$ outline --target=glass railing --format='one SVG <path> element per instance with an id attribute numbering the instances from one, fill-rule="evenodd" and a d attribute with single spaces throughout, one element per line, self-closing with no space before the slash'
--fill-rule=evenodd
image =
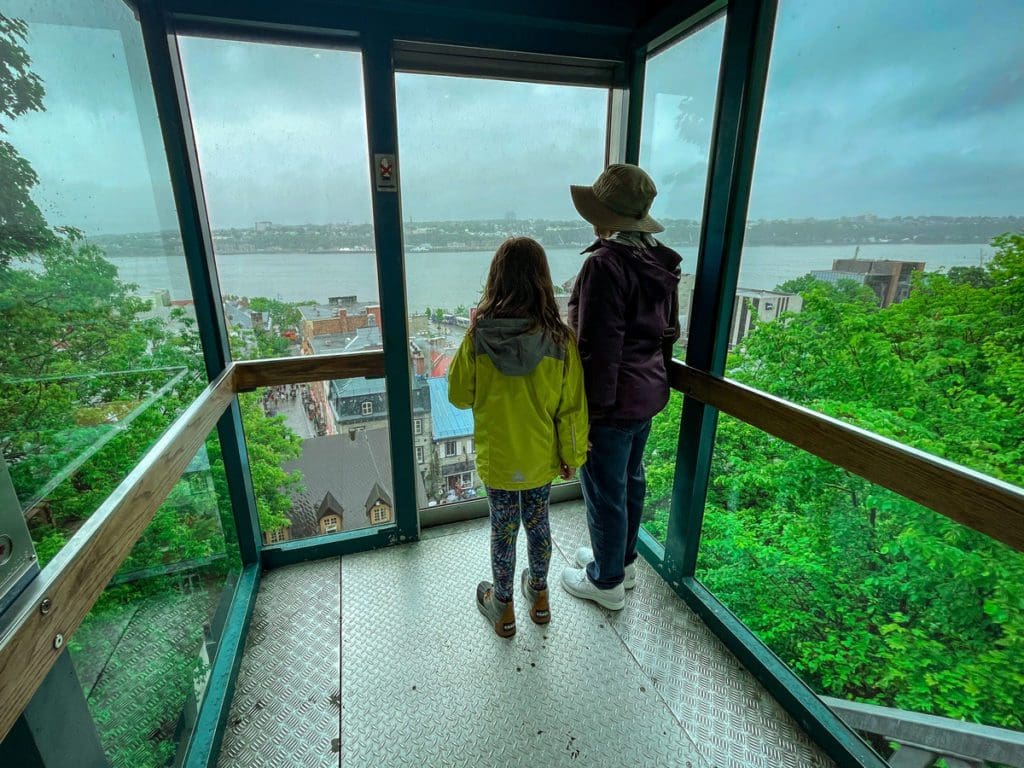
<path id="1" fill-rule="evenodd" d="M 1024 642 L 1024 603 L 1019 599 L 1024 578 L 1024 554 L 725 414 L 720 417 L 697 570 L 698 578 L 816 692 L 826 696 L 1024 731 L 1018 703 L 1024 700 Z"/>
<path id="2" fill-rule="evenodd" d="M 669 402 L 665 409 L 654 417 L 649 438 L 645 448 L 644 465 L 647 486 L 642 526 L 660 544 L 665 545 L 675 470 L 682 402 L 682 394 L 672 390 Z"/>
<path id="3" fill-rule="evenodd" d="M 164 367 L 120 372 L 5 379 L 0 382 L 0 442 L 16 494 L 27 521 L 42 566 L 46 564 L 110 494 L 201 388 L 186 367 Z"/>
<path id="4" fill-rule="evenodd" d="M 71 655 L 106 756 L 115 768 L 156 768 L 178 763 L 191 735 L 241 566 L 219 443 L 212 435 L 196 454 L 145 531 L 69 642 Z"/>

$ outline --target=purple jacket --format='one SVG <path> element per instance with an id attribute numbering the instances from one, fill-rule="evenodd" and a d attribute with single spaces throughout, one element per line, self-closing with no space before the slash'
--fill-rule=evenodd
<path id="1" fill-rule="evenodd" d="M 660 244 L 647 248 L 602 238 L 583 252 L 591 254 L 585 261 L 575 282 L 569 304 L 569 323 L 577 336 L 591 421 L 631 421 L 651 418 L 666 405 L 669 395 L 666 360 L 671 355 L 671 346 L 680 335 L 678 296 L 681 257 L 673 250 Z"/>

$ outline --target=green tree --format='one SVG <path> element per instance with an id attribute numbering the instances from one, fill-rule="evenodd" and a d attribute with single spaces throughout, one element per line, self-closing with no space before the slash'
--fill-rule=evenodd
<path id="1" fill-rule="evenodd" d="M 38 178 L 30 165 L 7 140 L 0 140 L 0 216 L 0 276 L 12 261 L 48 246 L 54 237 L 41 212 L 31 197 L 31 191 L 38 183 Z M 0 14 L 0 116 L 6 120 L 13 120 L 29 112 L 42 110 L 44 91 L 41 79 L 29 69 L 32 61 L 23 46 L 28 30 L 26 22 Z M 0 135 L 8 133 L 4 123 L 0 121 Z"/>
<path id="2" fill-rule="evenodd" d="M 258 393 L 241 393 L 239 397 L 250 463 L 250 469 L 261 528 L 265 531 L 274 531 L 289 525 L 290 521 L 287 515 L 292 506 L 291 494 L 302 489 L 302 476 L 298 471 L 286 472 L 281 465 L 301 456 L 302 439 L 286 425 L 284 416 L 269 417 L 264 413 Z"/>
<path id="3" fill-rule="evenodd" d="M 85 244 L 75 229 L 49 227 L 30 196 L 38 181 L 31 167 L 8 142 L 0 141 L 0 447 L 23 503 L 48 489 L 30 523 L 38 556 L 44 565 L 126 476 L 148 448 L 206 385 L 194 321 L 175 309 L 170 323 L 143 317 L 150 304 L 132 295 L 136 287 L 122 282 L 99 248 Z M 161 575 L 107 588 L 71 640 L 71 649 L 81 660 L 102 661 L 104 676 L 150 698 L 145 723 L 117 723 L 96 697 L 88 699 L 108 755 L 117 765 L 166 765 L 176 752 L 175 729 L 187 698 L 194 695 L 204 669 L 197 653 L 209 607 L 208 588 L 223 584 L 225 572 L 238 567 L 237 545 L 226 492 L 220 446 L 214 434 L 205 444 L 209 465 L 189 472 L 173 489 L 121 567 L 120 578 L 135 579 L 134 571 L 154 571 Z M 264 525 L 281 526 L 283 505 L 299 478 L 280 469 L 280 461 L 295 457 L 298 439 L 280 419 L 267 419 L 253 394 L 241 398 L 247 428 L 260 445 L 251 453 L 255 488 Z M 43 87 L 21 45 L 28 31 L 25 23 L 0 16 L 0 112 L 7 120 L 42 108 Z M 178 616 L 186 606 L 194 616 L 165 633 L 158 624 L 147 627 L 154 652 L 140 660 L 123 652 L 112 655 L 111 630 L 118 637 L 147 605 L 168 607 Z M 188 578 L 201 581 L 198 591 L 185 587 L 185 574 L 170 574 L 165 566 L 188 564 Z M 95 449 L 100 439 L 110 439 L 72 471 L 69 462 Z M 131 411 L 140 411 L 129 427 L 122 418 Z"/>
<path id="4" fill-rule="evenodd" d="M 835 696 L 1015 728 L 1024 727 L 1016 702 L 1024 700 L 1024 608 L 1019 586 L 1024 578 L 1024 555 L 740 422 L 724 416 L 719 421 L 698 574 L 780 656 L 819 691 Z M 779 287 L 803 295 L 804 309 L 777 322 L 760 323 L 729 358 L 729 377 L 1017 484 L 1024 484 L 1024 462 L 1020 438 L 1024 431 L 1024 278 L 1024 236 L 1008 235 L 995 239 L 997 254 L 983 274 L 918 275 L 908 300 L 880 310 L 871 291 L 852 282 L 832 286 L 806 277 Z M 671 404 L 652 430 L 649 471 L 653 531 L 661 534 L 679 413 Z"/>
<path id="5" fill-rule="evenodd" d="M 302 304 L 314 302 L 306 302 L 290 303 L 264 297 L 254 297 L 249 300 L 249 308 L 255 311 L 262 312 L 270 317 L 272 323 L 282 330 L 291 330 L 298 329 L 302 322 L 302 316 L 298 308 Z"/>

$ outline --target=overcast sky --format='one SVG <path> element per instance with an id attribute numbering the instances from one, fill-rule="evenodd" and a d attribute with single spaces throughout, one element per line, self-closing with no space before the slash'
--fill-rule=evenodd
<path id="1" fill-rule="evenodd" d="M 807 0 L 782 0 L 775 40 L 750 211 L 751 218 L 826 217 L 845 215 L 1024 215 L 1024 58 L 1020 51 L 1024 4 L 1018 0 L 918 0 L 900 3 L 878 0 L 844 4 Z M 259 219 L 288 224 L 369 220 L 369 179 L 359 55 L 355 53 L 194 39 L 182 41 L 182 52 L 211 218 L 214 228 L 248 226 Z M 575 218 L 566 187 L 594 180 L 603 163 L 607 94 L 606 90 L 402 74 L 397 83 L 403 212 L 407 220 L 519 217 Z M 35 23 L 28 48 L 46 88 L 45 111 L 9 123 L 10 140 L 34 166 L 42 182 L 34 195 L 52 224 L 75 225 L 90 233 L 144 231 L 175 226 L 148 82 L 140 77 L 133 93 L 130 61 L 142 62 L 138 34 L 129 35 L 127 50 L 116 31 Z M 696 219 L 701 209 L 724 22 L 718 21 L 655 57 L 648 66 L 642 161 L 654 175 L 660 190 L 655 215 Z M 97 24 L 134 24 L 123 3 L 108 2 Z M 9 15 L 42 5 L 15 0 Z"/>

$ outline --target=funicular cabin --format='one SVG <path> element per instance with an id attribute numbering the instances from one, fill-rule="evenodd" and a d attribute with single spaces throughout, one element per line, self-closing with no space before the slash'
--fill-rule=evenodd
<path id="1" fill-rule="evenodd" d="M 446 0 L 3 0 L 0 12 L 0 764 L 5 768 L 320 766 L 1024 766 L 1024 496 L 1021 284 L 1024 278 L 1022 5 L 1014 0 L 830 3 L 801 0 L 593 0 L 589 3 Z M 509 235 L 529 235 L 545 246 L 562 311 L 594 234 L 571 205 L 569 184 L 589 184 L 611 163 L 641 164 L 659 186 L 652 213 L 683 260 L 671 401 L 653 422 L 635 588 L 615 612 L 561 592 L 556 575 L 589 540 L 579 482 L 553 486 L 552 622 L 499 639 L 474 610 L 473 587 L 488 571 L 488 504 L 478 471 L 472 414 L 449 407 L 447 372 L 475 309 L 491 255 Z M 883 301 L 866 276 L 900 263 L 912 265 Z"/>

